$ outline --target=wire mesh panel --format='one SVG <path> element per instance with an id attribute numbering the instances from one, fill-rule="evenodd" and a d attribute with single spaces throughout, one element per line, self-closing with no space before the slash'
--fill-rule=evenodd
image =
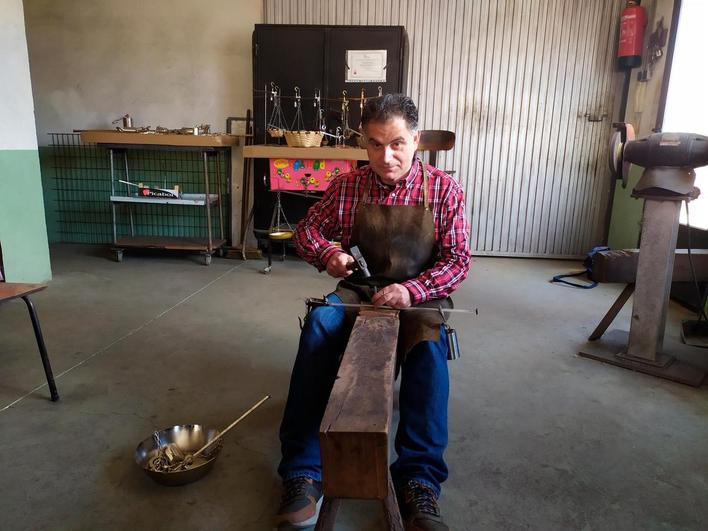
<path id="1" fill-rule="evenodd" d="M 82 143 L 78 133 L 51 133 L 52 140 L 53 188 L 53 207 L 60 241 L 71 243 L 113 243 L 113 231 L 110 199 L 112 195 L 138 199 L 141 185 L 146 187 L 172 189 L 178 186 L 181 195 L 205 194 L 208 180 L 209 195 L 221 194 L 221 205 L 229 205 L 226 199 L 228 160 L 227 153 L 222 150 L 212 150 L 181 148 L 143 148 L 139 146 L 100 146 Z M 207 236 L 209 223 L 204 208 L 192 205 L 152 204 L 146 202 L 116 203 L 116 236 L 158 236 L 191 238 Z M 211 210 L 211 223 L 216 238 L 221 237 L 220 216 L 224 219 L 224 234 L 228 234 L 228 213 L 215 206 Z M 111 185 L 111 150 L 113 154 L 113 191 Z M 205 156 L 207 167 L 206 177 L 204 161 Z"/>
<path id="2" fill-rule="evenodd" d="M 203 151 L 168 151 L 148 149 L 126 149 L 113 147 L 113 151 L 115 195 L 138 198 L 139 186 L 168 189 L 173 189 L 177 186 L 180 194 L 185 196 L 202 195 L 206 194 L 204 155 Z M 192 205 L 122 203 L 117 210 L 116 227 L 118 237 L 131 235 L 138 236 L 205 237 L 208 230 L 208 222 L 203 208 L 196 208 Z M 222 193 L 226 172 L 224 154 L 218 151 L 206 152 L 209 195 L 218 194 L 220 176 Z M 211 209 L 211 225 L 217 229 L 215 233 L 219 238 L 219 209 L 216 207 Z"/>
<path id="3" fill-rule="evenodd" d="M 51 141 L 51 151 L 50 158 L 52 169 L 50 203 L 45 208 L 54 210 L 54 216 L 47 216 L 55 220 L 56 226 L 51 228 L 61 242 L 74 243 L 109 243 L 112 239 L 112 231 L 110 205 L 108 200 L 110 193 L 110 169 L 106 150 L 93 145 L 82 144 L 78 134 L 70 133 L 50 133 Z"/>

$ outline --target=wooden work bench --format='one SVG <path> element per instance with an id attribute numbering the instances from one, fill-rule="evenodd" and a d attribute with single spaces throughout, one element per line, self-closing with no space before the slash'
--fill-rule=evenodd
<path id="1" fill-rule="evenodd" d="M 368 155 L 365 149 L 350 147 L 293 147 L 278 145 L 248 145 L 243 147 L 243 158 L 293 159 L 300 159 L 311 160 L 315 159 L 328 160 L 339 160 L 368 161 Z"/>
<path id="2" fill-rule="evenodd" d="M 118 261 L 122 260 L 124 248 L 144 248 L 195 251 L 202 254 L 206 265 L 210 265 L 212 253 L 220 250 L 226 241 L 224 233 L 224 214 L 222 202 L 223 189 L 218 157 L 214 164 L 217 190 L 210 191 L 209 158 L 223 153 L 227 164 L 227 176 L 230 172 L 231 159 L 230 154 L 231 147 L 239 145 L 239 135 L 223 134 L 201 134 L 197 135 L 149 132 L 131 132 L 112 130 L 84 130 L 80 132 L 82 142 L 96 144 L 107 149 L 109 153 L 111 173 L 111 193 L 110 197 L 113 229 L 113 250 Z M 119 187 L 116 175 L 117 166 L 125 173 L 125 180 L 130 181 L 129 175 L 127 151 L 136 149 L 183 152 L 188 151 L 200 153 L 204 170 L 203 193 L 191 194 L 182 194 L 181 198 L 161 197 L 141 197 L 136 194 L 121 192 L 123 187 Z M 136 234 L 133 221 L 133 209 L 146 204 L 157 205 L 178 205 L 203 208 L 206 220 L 207 234 L 203 237 L 183 237 Z M 123 205 L 129 211 L 131 232 L 129 236 L 118 235 L 116 216 L 116 205 Z M 212 225 L 212 208 L 218 208 L 218 238 L 214 233 Z M 116 154 L 121 155 L 123 160 L 119 162 L 114 160 Z M 165 217 L 166 222 L 170 219 Z"/>
<path id="3" fill-rule="evenodd" d="M 144 146 L 193 147 L 215 148 L 237 146 L 239 142 L 239 136 L 228 134 L 206 134 L 198 135 L 139 132 L 128 132 L 113 130 L 81 130 L 80 134 L 82 142 L 86 143 L 105 144 L 137 145 Z"/>

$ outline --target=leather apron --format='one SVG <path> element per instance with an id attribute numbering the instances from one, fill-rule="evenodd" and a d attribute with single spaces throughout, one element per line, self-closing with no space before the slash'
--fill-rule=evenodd
<path id="1" fill-rule="evenodd" d="M 368 203 L 370 182 L 366 184 L 364 194 L 358 204 L 349 246 L 357 245 L 367 263 L 371 276 L 366 280 L 356 272 L 340 282 L 335 292 L 345 303 L 369 302 L 376 289 L 394 283 L 399 283 L 414 278 L 434 264 L 436 247 L 433 215 L 429 202 L 428 173 L 424 164 L 418 159 L 423 175 L 423 205 L 381 205 Z M 410 349 L 420 342 L 428 340 L 437 342 L 440 338 L 440 327 L 443 322 L 439 313 L 431 311 L 411 311 L 403 309 L 399 312 L 398 362 L 402 362 Z M 452 308 L 452 300 L 447 298 L 423 302 L 419 307 Z M 347 316 L 353 324 L 358 311 L 348 309 Z"/>

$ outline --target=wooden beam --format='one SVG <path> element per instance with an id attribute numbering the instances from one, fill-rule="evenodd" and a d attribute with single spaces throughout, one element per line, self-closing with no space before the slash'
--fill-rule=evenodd
<path id="1" fill-rule="evenodd" d="M 594 280 L 600 282 L 634 283 L 636 279 L 637 266 L 639 257 L 639 249 L 601 251 L 593 257 L 592 274 Z M 676 249 L 675 258 L 673 268 L 672 282 L 688 282 L 693 281 L 687 249 Z M 691 251 L 691 257 L 698 282 L 708 282 L 708 249 L 696 249 Z"/>
<path id="2" fill-rule="evenodd" d="M 399 323 L 397 311 L 362 311 L 355 322 L 320 428 L 320 442 L 323 471 L 323 485 L 325 497 L 336 498 L 386 499 L 389 493 L 389 433 L 392 415 L 394 376 Z"/>
<path id="3" fill-rule="evenodd" d="M 148 145 L 158 145 L 204 147 L 222 147 L 239 145 L 239 135 L 221 134 L 210 134 L 194 135 L 182 134 L 123 132 L 115 130 L 84 130 L 79 133 L 83 143 L 109 144 Z"/>
<path id="4" fill-rule="evenodd" d="M 321 147 L 292 147 L 281 145 L 249 145 L 243 147 L 243 158 L 272 158 L 303 159 L 341 160 L 368 161 L 368 154 L 365 149 L 349 147 L 333 147 L 329 146 Z"/>

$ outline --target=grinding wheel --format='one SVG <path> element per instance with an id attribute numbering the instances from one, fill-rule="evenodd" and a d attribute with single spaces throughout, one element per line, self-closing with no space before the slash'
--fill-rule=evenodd
<path id="1" fill-rule="evenodd" d="M 633 126 L 629 123 L 617 123 L 613 124 L 616 130 L 611 136 L 608 151 L 608 159 L 610 172 L 613 179 L 621 180 L 623 189 L 627 187 L 630 163 L 624 160 L 624 147 L 627 141 L 635 140 L 635 134 Z"/>

